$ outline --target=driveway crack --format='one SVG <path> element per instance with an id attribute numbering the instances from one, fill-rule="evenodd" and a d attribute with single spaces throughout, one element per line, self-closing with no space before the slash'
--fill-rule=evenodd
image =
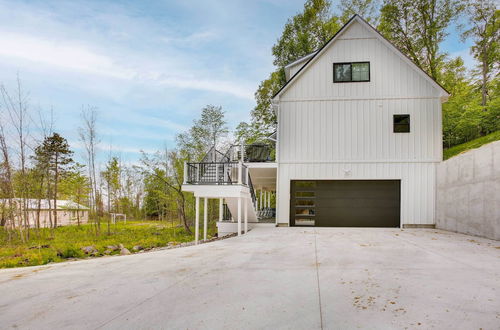
<path id="1" fill-rule="evenodd" d="M 318 297 L 319 308 L 320 318 L 320 326 L 322 330 L 323 328 L 323 324 L 322 309 L 321 292 L 320 288 L 319 269 L 318 257 L 317 248 L 317 233 L 315 229 L 314 231 L 314 237 L 315 257 L 315 262 L 317 279 Z"/>

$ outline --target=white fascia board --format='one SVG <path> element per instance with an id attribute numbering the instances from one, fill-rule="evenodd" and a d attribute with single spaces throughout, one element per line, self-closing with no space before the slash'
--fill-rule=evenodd
<path id="1" fill-rule="evenodd" d="M 190 192 L 194 193 L 195 197 L 210 198 L 224 198 L 237 197 L 248 198 L 250 195 L 250 189 L 246 186 L 236 184 L 232 185 L 228 185 L 206 184 L 208 185 L 198 184 L 193 185 L 189 184 L 184 184 L 186 185 L 182 185 L 182 191 Z"/>
<path id="2" fill-rule="evenodd" d="M 317 53 L 317 51 L 311 53 L 300 58 L 286 65 L 285 68 L 289 68 L 293 66 L 297 65 L 308 60 L 309 59 Z"/>

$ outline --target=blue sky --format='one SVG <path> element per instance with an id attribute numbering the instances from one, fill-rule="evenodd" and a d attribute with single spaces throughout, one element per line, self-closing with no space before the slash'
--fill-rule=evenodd
<path id="1" fill-rule="evenodd" d="M 273 70 L 271 48 L 280 34 L 287 19 L 302 9 L 303 0 L 203 1 L 188 0 L 156 1 L 0 1 L 0 83 L 12 89 L 18 71 L 33 109 L 53 110 L 56 130 L 68 139 L 78 156 L 80 152 L 77 133 L 82 107 L 93 106 L 98 109 L 101 146 L 107 152 L 111 145 L 113 152 L 130 161 L 138 160 L 140 149 L 151 152 L 166 145 L 173 148 L 176 134 L 188 128 L 203 106 L 208 104 L 221 105 L 224 109 L 231 129 L 241 121 L 249 119 L 249 112 L 255 105 L 253 94 L 259 83 Z M 450 36 L 443 44 L 443 49 L 453 55 L 462 55 L 469 67 L 473 63 L 468 52 L 469 45 L 461 43 L 456 32 L 450 28 Z"/>

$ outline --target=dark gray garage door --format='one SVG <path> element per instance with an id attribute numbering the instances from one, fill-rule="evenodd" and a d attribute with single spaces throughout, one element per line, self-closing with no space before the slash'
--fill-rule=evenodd
<path id="1" fill-rule="evenodd" d="M 344 227 L 400 227 L 400 180 L 319 180 L 317 181 L 291 181 L 290 225 L 295 226 Z"/>

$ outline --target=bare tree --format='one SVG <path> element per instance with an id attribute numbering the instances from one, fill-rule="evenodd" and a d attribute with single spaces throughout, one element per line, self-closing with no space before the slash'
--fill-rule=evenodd
<path id="1" fill-rule="evenodd" d="M 29 226 L 27 198 L 28 188 L 27 176 L 28 144 L 30 125 L 30 120 L 28 110 L 28 94 L 24 92 L 19 75 L 18 74 L 16 90 L 10 94 L 2 84 L 0 87 L 0 92 L 2 105 L 9 119 L 15 135 L 14 141 L 17 145 L 16 150 L 18 154 L 19 166 L 20 171 L 18 176 L 19 180 L 19 199 L 17 207 L 18 218 L 21 237 L 23 241 L 29 239 Z M 11 180 L 14 178 L 11 176 Z"/>
<path id="2" fill-rule="evenodd" d="M 95 107 L 88 106 L 81 111 L 82 125 L 79 129 L 79 136 L 80 140 L 84 146 L 86 152 L 85 156 L 87 163 L 88 172 L 91 189 L 89 201 L 90 201 L 90 208 L 94 215 L 97 215 L 98 209 L 98 195 L 96 169 L 96 157 L 99 141 L 96 124 L 97 124 L 97 111 Z M 100 227 L 99 219 L 96 226 Z"/>
<path id="3" fill-rule="evenodd" d="M 6 136 L 1 113 L 0 114 L 0 150 L 2 158 L 2 162 L 0 163 L 2 172 L 2 186 L 3 194 L 6 198 L 2 206 L 2 217 L 0 220 L 0 225 L 8 230 L 8 237 L 10 242 L 12 236 L 11 229 L 15 228 L 14 213 L 14 205 L 13 203 L 15 196 L 12 179 L 12 167 L 11 165 L 9 151 L 6 140 Z"/>

